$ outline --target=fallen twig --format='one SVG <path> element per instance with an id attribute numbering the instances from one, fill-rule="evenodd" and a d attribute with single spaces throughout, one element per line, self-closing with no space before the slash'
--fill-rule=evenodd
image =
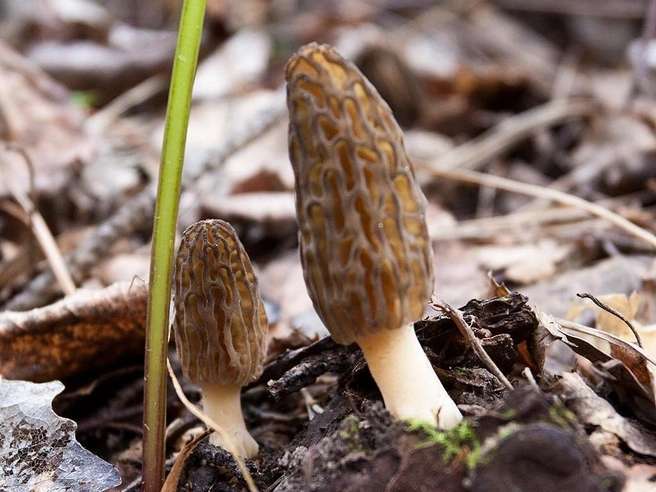
<path id="1" fill-rule="evenodd" d="M 594 102 L 590 100 L 557 99 L 532 109 L 508 118 L 501 123 L 474 139 L 455 148 L 431 162 L 431 167 L 446 170 L 455 168 L 462 169 L 476 170 L 540 129 L 555 125 L 570 117 L 590 114 L 595 108 Z"/>
<path id="2" fill-rule="evenodd" d="M 533 228 L 542 230 L 546 225 L 579 223 L 583 219 L 589 220 L 589 216 L 585 211 L 576 209 L 559 207 L 545 210 L 521 212 L 498 216 L 472 219 L 460 221 L 450 226 L 441 227 L 430 236 L 433 241 L 448 241 L 458 239 L 494 239 L 502 236 L 507 237 L 515 232 L 524 235 Z"/>
<path id="3" fill-rule="evenodd" d="M 626 324 L 635 336 L 638 347 L 644 348 L 642 342 L 638 332 L 627 318 L 619 312 L 601 301 L 592 295 L 588 293 L 576 293 L 577 297 L 590 299 L 595 305 L 604 310 L 615 316 Z"/>
<path id="4" fill-rule="evenodd" d="M 432 306 L 440 310 L 450 318 L 458 328 L 462 335 L 467 340 L 474 351 L 479 358 L 485 365 L 490 372 L 508 389 L 512 390 L 513 386 L 501 371 L 483 348 L 480 342 L 473 332 L 471 328 L 464 319 L 463 315 L 461 311 L 450 306 L 449 304 L 433 295 L 431 301 Z"/>
<path id="5" fill-rule="evenodd" d="M 34 191 L 34 168 L 31 160 L 24 148 L 10 146 L 5 150 L 17 152 L 23 158 L 29 173 L 29 181 L 30 189 L 29 193 L 25 191 L 12 179 L 13 173 L 9 172 L 3 173 L 3 181 L 17 202 L 24 211 L 28 218 L 29 225 L 41 248 L 52 270 L 52 274 L 65 294 L 71 294 L 76 291 L 76 286 L 67 268 L 61 253 L 53 236 L 37 206 L 37 202 Z M 7 163 L 12 163 L 7 158 Z"/>
<path id="6" fill-rule="evenodd" d="M 581 209 L 595 216 L 603 218 L 632 235 L 641 239 L 656 249 L 656 236 L 650 232 L 634 224 L 626 219 L 602 206 L 572 195 L 545 187 L 524 183 L 504 178 L 467 170 L 445 169 L 438 169 L 423 163 L 416 166 L 422 171 L 429 173 L 434 176 L 461 182 L 493 187 L 525 195 L 548 199 L 562 204 Z"/>

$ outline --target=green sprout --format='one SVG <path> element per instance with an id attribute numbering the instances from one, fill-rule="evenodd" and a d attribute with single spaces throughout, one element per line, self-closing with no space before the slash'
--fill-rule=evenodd
<path id="1" fill-rule="evenodd" d="M 342 429 L 339 432 L 339 437 L 344 440 L 348 440 L 352 439 L 358 435 L 359 427 L 359 420 L 357 416 L 353 415 L 349 415 L 343 420 L 341 425 Z"/>
<path id="2" fill-rule="evenodd" d="M 183 160 L 191 101 L 191 95 L 197 62 L 206 2 L 202 0 L 185 0 L 183 4 L 170 86 L 153 228 L 145 358 L 144 428 L 142 492 L 160 492 L 164 479 L 166 397 L 166 364 L 171 287 L 173 266 L 174 240 L 176 229 Z"/>
<path id="3" fill-rule="evenodd" d="M 471 425 L 466 421 L 460 422 L 457 426 L 447 430 L 442 430 L 435 427 L 428 422 L 421 420 L 417 420 L 411 419 L 406 421 L 408 426 L 408 430 L 412 432 L 420 431 L 426 436 L 425 440 L 417 445 L 418 450 L 419 449 L 435 445 L 442 447 L 443 458 L 446 463 L 453 458 L 461 454 L 465 448 L 469 450 L 466 458 L 466 464 L 468 469 L 473 469 L 477 463 L 481 452 L 481 444 L 476 435 Z"/>
<path id="4" fill-rule="evenodd" d="M 563 428 L 571 428 L 573 423 L 577 420 L 574 414 L 568 409 L 564 405 L 560 400 L 555 400 L 552 404 L 549 409 L 549 414 L 552 421 Z"/>

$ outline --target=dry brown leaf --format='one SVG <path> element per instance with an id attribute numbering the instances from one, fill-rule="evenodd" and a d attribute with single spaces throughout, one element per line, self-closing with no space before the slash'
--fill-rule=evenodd
<path id="1" fill-rule="evenodd" d="M 184 445 L 180 451 L 171 469 L 161 490 L 161 492 L 175 492 L 178 488 L 180 477 L 184 469 L 184 464 L 186 459 L 199 443 L 213 431 L 209 429 L 196 436 L 189 442 Z"/>
<path id="2" fill-rule="evenodd" d="M 626 443 L 628 447 L 637 453 L 648 456 L 656 457 L 656 434 L 647 430 L 643 427 L 619 415 L 608 401 L 595 394 L 593 390 L 588 386 L 578 374 L 572 373 L 564 373 L 558 385 L 558 390 L 564 397 L 567 407 L 575 413 L 584 424 L 597 426 L 616 435 Z"/>
<path id="3" fill-rule="evenodd" d="M 621 400 L 634 410 L 637 417 L 647 422 L 656 423 L 656 407 L 654 403 L 654 392 L 648 368 L 649 365 L 656 365 L 656 359 L 651 356 L 641 349 L 613 335 L 565 320 L 558 320 L 543 312 L 536 311 L 541 326 L 547 329 L 551 336 L 561 338 L 575 353 L 591 362 L 596 369 L 595 374 L 606 378 L 608 383 L 614 388 Z M 614 349 L 614 357 L 587 341 L 583 336 L 595 336 L 609 343 Z M 547 338 L 547 344 L 551 342 Z M 582 364 L 578 364 L 581 370 Z"/>
<path id="4" fill-rule="evenodd" d="M 539 369 L 538 374 L 542 374 L 543 371 L 554 374 L 553 368 L 562 369 L 567 363 L 567 353 L 571 354 L 571 350 L 566 347 L 569 343 L 565 335 L 561 332 L 560 328 L 551 317 L 534 309 L 538 324 L 527 344 L 527 353 L 529 361 Z M 497 285 L 496 290 L 501 290 L 501 286 Z"/>
<path id="5" fill-rule="evenodd" d="M 147 286 L 139 281 L 115 284 L 99 291 L 80 291 L 51 305 L 25 312 L 0 312 L 0 374 L 7 379 L 23 379 L 38 382 L 64 378 L 101 368 L 121 358 L 138 355 L 143 351 L 146 318 Z"/>
<path id="6" fill-rule="evenodd" d="M 615 114 L 610 118 L 601 118 L 595 119 L 582 143 L 572 154 L 572 162 L 573 170 L 567 178 L 568 182 L 577 187 L 589 188 L 594 186 L 615 195 L 618 189 L 623 191 L 642 188 L 646 180 L 655 176 L 651 158 L 656 150 L 656 137 L 651 127 L 632 115 Z"/>
<path id="7" fill-rule="evenodd" d="M 17 146 L 28 150 L 36 172 L 35 186 L 38 191 L 46 190 L 54 193 L 64 187 L 69 176 L 70 165 L 78 159 L 86 160 L 90 150 L 90 141 L 82 129 L 83 113 L 71 105 L 68 91 L 0 40 L 0 71 L 3 75 L 0 79 L 0 111 L 3 123 L 0 130 L 0 142 Z M 18 160 L 20 166 L 24 167 L 22 160 L 15 153 L 5 154 L 4 158 Z M 8 195 L 4 184 L 0 182 L 0 197 Z M 25 184 L 24 188 L 29 189 L 26 172 L 20 177 Z"/>
<path id="8" fill-rule="evenodd" d="M 109 33 L 109 42 L 99 42 L 87 39 L 77 39 L 64 43 L 53 40 L 46 40 L 31 47 L 28 54 L 29 58 L 55 78 L 75 90 L 95 90 L 96 102 L 100 104 L 105 103 L 151 76 L 170 71 L 175 47 L 175 33 L 163 31 L 155 37 L 146 29 L 142 29 L 127 23 L 114 23 Z"/>
<path id="9" fill-rule="evenodd" d="M 635 376 L 642 384 L 650 388 L 652 395 L 656 394 L 656 366 L 650 363 L 630 345 L 624 345 L 616 343 L 612 340 L 607 340 L 599 336 L 583 335 L 584 339 L 615 359 L 620 360 Z M 597 299 L 626 318 L 634 328 L 638 334 L 646 352 L 656 358 L 656 331 L 650 330 L 644 330 L 642 324 L 635 319 L 639 308 L 640 297 L 636 291 L 629 297 L 624 294 L 611 294 L 597 297 Z M 583 310 L 592 309 L 598 312 L 596 323 L 596 328 L 632 344 L 636 344 L 636 336 L 624 321 L 612 313 L 604 310 L 587 299 L 577 302 L 573 302 L 570 308 L 569 319 L 573 318 L 580 314 Z"/>
<path id="10" fill-rule="evenodd" d="M 499 245 L 480 247 L 477 251 L 477 255 L 482 268 L 486 270 L 503 270 L 507 279 L 524 285 L 533 283 L 537 281 L 549 278 L 556 273 L 558 264 L 571 255 L 573 245 L 563 244 L 550 239 L 543 239 L 534 244 L 512 245 Z"/>
<path id="11" fill-rule="evenodd" d="M 193 100 L 216 99 L 243 91 L 245 86 L 258 80 L 263 74 L 267 66 L 272 46 L 270 34 L 264 31 L 251 28 L 240 30 L 222 44 L 211 54 L 202 60 L 199 64 L 193 88 Z"/>
<path id="12" fill-rule="evenodd" d="M 587 310 L 592 310 L 597 313 L 596 328 L 612 334 L 628 342 L 636 343 L 636 339 L 634 335 L 627 325 L 621 319 L 597 306 L 588 299 L 576 299 L 571 303 L 569 311 L 565 318 L 574 320 Z M 635 316 L 637 312 L 640 300 L 638 294 L 634 291 L 630 297 L 622 293 L 611 294 L 596 296 L 598 300 L 617 311 L 628 319 L 638 331 L 641 326 L 635 321 Z M 611 345 L 607 342 L 595 337 L 589 337 L 588 341 L 607 353 L 611 352 Z"/>
<path id="13" fill-rule="evenodd" d="M 216 135 L 235 135 L 235 130 L 241 130 L 261 111 L 284 102 L 282 91 L 258 90 L 239 97 L 216 101 L 203 101 L 195 105 L 189 119 L 189 135 L 187 141 L 185 156 L 185 173 L 193 175 L 218 153 L 223 152 L 224 140 Z M 287 121 L 281 121 L 254 142 L 249 143 L 230 155 L 223 165 L 220 180 L 208 173 L 199 183 L 202 192 L 199 196 L 207 194 L 223 194 L 232 188 L 233 184 L 246 181 L 262 171 L 267 171 L 277 176 L 287 189 L 293 189 L 293 174 L 287 154 Z M 151 141 L 155 147 L 160 145 L 165 126 L 163 122 L 154 132 Z"/>

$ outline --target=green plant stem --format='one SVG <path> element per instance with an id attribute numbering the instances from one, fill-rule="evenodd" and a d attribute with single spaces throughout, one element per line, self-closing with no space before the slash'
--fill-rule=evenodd
<path id="1" fill-rule="evenodd" d="M 166 413 L 166 360 L 168 340 L 169 310 L 173 264 L 174 245 L 184 153 L 193 85 L 200 43 L 206 0 L 185 0 L 183 4 L 170 88 L 154 218 L 150 274 L 145 361 L 145 383 L 142 490 L 146 492 L 159 492 L 164 482 L 165 435 Z"/>

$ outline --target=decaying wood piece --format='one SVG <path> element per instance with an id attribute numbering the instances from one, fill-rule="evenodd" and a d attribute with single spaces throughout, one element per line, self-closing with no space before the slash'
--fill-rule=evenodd
<path id="1" fill-rule="evenodd" d="M 473 326 L 476 335 L 496 365 L 506 374 L 510 374 L 514 363 L 520 359 L 516 346 L 531 339 L 538 324 L 537 320 L 525 297 L 516 292 L 504 297 L 496 297 L 482 301 L 471 301 L 461 309 L 467 322 Z M 277 399 L 297 391 L 313 383 L 317 377 L 327 372 L 332 372 L 343 375 L 358 372 L 364 365 L 357 362 L 358 352 L 355 346 L 341 346 L 328 337 L 306 347 L 282 354 L 266 364 L 262 376 L 252 385 L 266 383 L 270 395 Z M 494 380 L 456 326 L 450 316 L 440 315 L 416 323 L 418 338 L 429 351 L 431 361 L 441 374 L 440 367 L 460 367 L 462 373 L 451 378 L 462 388 L 475 387 L 481 385 L 481 373 L 489 374 L 489 380 Z"/>
<path id="2" fill-rule="evenodd" d="M 459 329 L 465 340 L 467 340 L 473 350 L 486 367 L 507 389 L 512 390 L 513 386 L 483 348 L 481 342 L 476 338 L 472 329 L 465 320 L 461 311 L 453 308 L 446 302 L 433 296 L 432 303 L 445 314 L 451 318 Z"/>

